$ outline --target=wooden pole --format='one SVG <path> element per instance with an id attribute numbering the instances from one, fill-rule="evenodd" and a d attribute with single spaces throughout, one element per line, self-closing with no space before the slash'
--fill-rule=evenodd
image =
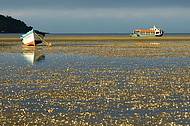
<path id="1" fill-rule="evenodd" d="M 44 42 L 47 46 L 52 46 L 52 44 L 46 41 L 36 33 L 34 32 L 35 35 L 39 37 L 40 40 Z"/>

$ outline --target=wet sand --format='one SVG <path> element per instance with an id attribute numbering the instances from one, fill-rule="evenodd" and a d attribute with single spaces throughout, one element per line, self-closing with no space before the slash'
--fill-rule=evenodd
<path id="1" fill-rule="evenodd" d="M 106 36 L 96 36 L 94 35 L 90 36 L 71 35 L 73 36 L 61 35 L 47 35 L 45 38 L 46 41 L 78 41 L 190 41 L 190 36 L 171 36 L 155 37 L 131 37 L 127 35 L 125 36 L 114 35 Z M 1 35 L 0 38 L 0 43 L 7 42 L 20 42 L 19 36 L 13 35 L 8 36 L 8 35 L 5 36 Z"/>
<path id="2" fill-rule="evenodd" d="M 35 48 L 22 46 L 19 42 L 5 42 L 0 47 L 0 90 L 1 94 L 0 113 L 0 124 L 5 125 L 63 125 L 90 126 L 94 125 L 98 126 L 103 125 L 116 126 L 157 125 L 173 126 L 178 125 L 186 125 L 190 124 L 190 66 L 190 41 L 136 41 L 99 41 L 54 41 L 52 48 L 42 45 Z M 24 56 L 29 52 L 27 51 L 43 55 L 45 58 L 34 63 L 28 63 Z"/>
<path id="3" fill-rule="evenodd" d="M 63 37 L 52 38 L 50 37 L 46 39 L 49 41 L 107 41 L 105 40 L 110 41 L 180 41 L 178 40 L 183 41 L 188 41 L 190 40 L 190 36 L 184 36 L 174 37 L 176 36 L 168 37 L 169 36 L 161 37 L 138 37 L 122 36 L 71 36 L 73 37 L 69 36 L 67 36 Z"/>

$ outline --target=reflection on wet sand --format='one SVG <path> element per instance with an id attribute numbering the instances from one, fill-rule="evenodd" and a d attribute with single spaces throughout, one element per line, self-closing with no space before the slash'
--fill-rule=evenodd
<path id="1" fill-rule="evenodd" d="M 27 62 L 30 62 L 28 63 L 33 64 L 40 61 L 45 59 L 45 55 L 40 52 L 37 48 L 33 47 L 23 47 L 22 49 L 23 53 L 22 51 L 23 56 Z"/>
<path id="2" fill-rule="evenodd" d="M 160 44 L 154 48 L 151 44 L 151 48 L 147 47 L 149 45 L 141 45 L 132 49 L 133 45 L 126 46 L 118 45 L 120 46 L 107 45 L 103 47 L 76 47 L 53 47 L 46 56 L 47 61 L 43 64 L 26 66 L 20 67 L 20 64 L 5 64 L 0 61 L 0 82 L 1 102 L 0 107 L 1 111 L 0 116 L 0 124 L 5 125 L 48 125 L 95 126 L 153 126 L 171 126 L 190 125 L 190 59 L 189 57 L 188 42 L 186 47 L 182 44 L 178 47 L 174 45 L 166 47 Z M 169 56 L 167 52 L 172 52 Z"/>

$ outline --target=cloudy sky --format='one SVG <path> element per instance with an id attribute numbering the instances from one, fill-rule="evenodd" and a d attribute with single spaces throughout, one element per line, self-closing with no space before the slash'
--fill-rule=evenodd
<path id="1" fill-rule="evenodd" d="M 167 32 L 184 32 L 182 33 L 189 32 L 190 34 L 190 0 L 30 0 L 32 1 L 24 0 L 0 0 L 0 14 L 9 15 L 15 18 L 22 20 L 27 24 L 32 26 L 36 29 L 43 31 L 57 33 L 130 33 L 133 29 L 138 28 L 148 28 L 154 25 L 164 29 Z"/>

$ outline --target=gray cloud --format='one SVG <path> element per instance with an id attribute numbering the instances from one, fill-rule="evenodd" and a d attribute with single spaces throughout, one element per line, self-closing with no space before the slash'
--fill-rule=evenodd
<path id="1" fill-rule="evenodd" d="M 13 9 L 2 11 L 3 13 L 17 17 L 30 17 L 37 18 L 41 17 L 48 18 L 54 18 L 59 19 L 57 18 L 84 19 L 114 19 L 112 18 L 119 19 L 126 19 L 135 18 L 139 19 L 148 18 L 153 18 L 172 19 L 182 19 L 187 18 L 187 16 L 190 12 L 190 8 L 187 8 L 171 7 L 169 8 L 161 8 L 163 9 L 157 8 L 117 8 L 119 9 L 113 8 L 90 8 L 67 9 L 56 9 L 52 10 L 46 9 L 40 8 L 42 9 L 21 9 L 15 10 Z"/>
<path id="2" fill-rule="evenodd" d="M 30 0 L 32 1 L 24 0 L 5 0 L 0 4 L 0 8 L 7 9 L 26 8 L 53 8 L 51 9 L 56 8 L 120 8 L 127 7 L 142 8 L 146 7 L 150 8 L 159 7 L 190 7 L 190 1 L 188 0 Z"/>
<path id="3" fill-rule="evenodd" d="M 1 1 L 0 8 L 0 13 L 12 16 L 25 22 L 29 25 L 33 26 L 38 29 L 51 32 L 129 32 L 137 26 L 141 26 L 157 24 L 165 29 L 170 32 L 190 32 L 189 28 L 190 17 L 186 16 L 190 13 L 190 0 L 134 0 L 71 0 L 34 0 L 30 1 L 24 0 L 4 0 L 4 2 Z"/>

